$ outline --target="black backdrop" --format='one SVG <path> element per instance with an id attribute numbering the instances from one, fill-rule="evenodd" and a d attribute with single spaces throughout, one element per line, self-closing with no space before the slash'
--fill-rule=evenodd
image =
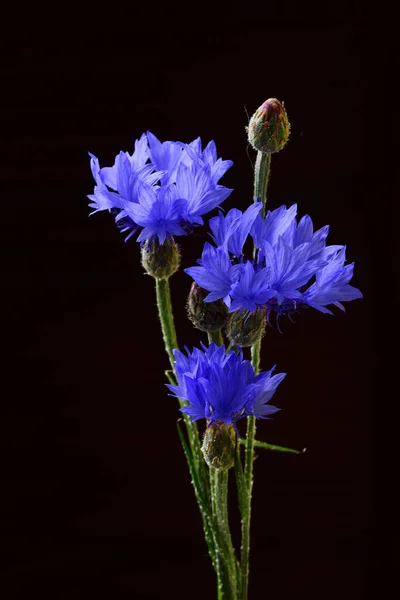
<path id="1" fill-rule="evenodd" d="M 329 243 L 346 243 L 349 262 L 356 261 L 354 284 L 362 290 L 365 299 L 347 304 L 346 313 L 330 317 L 309 310 L 296 318 L 296 323 L 282 322 L 283 335 L 270 328 L 263 344 L 262 367 L 274 365 L 289 374 L 275 398 L 282 410 L 274 420 L 258 424 L 258 439 L 308 450 L 301 457 L 261 451 L 257 453 L 253 509 L 250 598 L 367 598 L 372 585 L 372 533 L 374 529 L 374 431 L 372 413 L 375 355 L 375 330 L 368 178 L 367 116 L 370 99 L 366 48 L 369 32 L 367 19 L 357 3 L 337 2 L 321 7 L 250 3 L 239 7 L 205 4 L 171 8 L 109 6 L 103 14 L 99 6 L 83 24 L 81 12 L 24 13 L 23 22 L 9 31 L 2 71 L 3 93 L 1 99 L 3 219 L 1 225 L 4 272 L 2 280 L 4 388 L 1 419 L 2 501 L 1 591 L 3 599 L 39 596 L 43 598 L 215 598 L 215 583 L 186 466 L 176 433 L 177 406 L 164 387 L 163 370 L 168 367 L 157 320 L 153 281 L 142 273 L 137 242 L 125 243 L 107 213 L 88 218 L 87 195 L 93 188 L 87 151 L 97 154 L 102 165 L 110 165 L 119 149 L 132 151 L 134 139 L 148 129 L 164 140 L 215 139 L 219 155 L 235 163 L 222 182 L 235 190 L 224 206 L 245 209 L 252 197 L 252 168 L 246 152 L 246 109 L 250 115 L 268 96 L 284 100 L 292 126 L 291 140 L 283 152 L 273 157 L 268 207 L 298 203 L 300 215 L 310 213 L 316 227 L 331 224 Z M 191 347 L 201 339 L 185 316 L 185 301 L 191 280 L 181 271 L 171 281 L 179 340 Z M 201 228 L 192 236 L 182 240 L 183 266 L 193 266 L 207 234 Z M 238 514 L 232 510 L 232 527 L 238 547 Z"/>

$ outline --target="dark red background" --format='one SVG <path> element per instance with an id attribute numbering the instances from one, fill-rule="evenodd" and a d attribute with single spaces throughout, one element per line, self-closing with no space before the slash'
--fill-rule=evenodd
<path id="1" fill-rule="evenodd" d="M 224 206 L 245 209 L 252 200 L 252 168 L 246 152 L 246 109 L 250 115 L 268 96 L 283 99 L 293 128 L 289 145 L 273 158 L 268 207 L 298 203 L 300 216 L 309 212 L 317 228 L 330 223 L 330 243 L 347 244 L 348 261 L 356 261 L 354 284 L 362 290 L 365 299 L 347 304 L 346 313 L 331 317 L 307 310 L 295 322 L 282 321 L 283 335 L 270 328 L 263 345 L 262 365 L 289 373 L 274 399 L 282 409 L 275 419 L 258 424 L 258 439 L 298 448 L 308 447 L 306 455 L 296 456 L 260 451 L 256 462 L 253 513 L 250 598 L 359 600 L 370 596 L 374 570 L 374 398 L 376 354 L 374 296 L 370 160 L 367 130 L 371 98 L 367 47 L 370 34 L 368 18 L 358 3 L 337 2 L 315 7 L 249 3 L 238 7 L 204 4 L 170 8 L 124 6 L 92 7 L 92 20 L 83 22 L 81 12 L 67 10 L 49 15 L 29 14 L 9 34 L 2 70 L 3 93 L 0 99 L 2 201 L 3 313 L 4 387 L 1 422 L 2 485 L 0 590 L 3 598 L 81 599 L 86 598 L 215 598 L 215 582 L 187 469 L 176 433 L 177 405 L 165 390 L 163 370 L 168 367 L 157 320 L 153 281 L 142 273 L 137 242 L 125 243 L 107 213 L 89 217 L 86 196 L 93 188 L 87 152 L 96 153 L 102 165 L 109 165 L 120 149 L 132 151 L 134 139 L 148 128 L 162 140 L 215 139 L 220 156 L 236 162 L 222 183 L 236 189 Z M 179 341 L 191 347 L 201 339 L 185 317 L 185 302 L 191 280 L 181 270 L 171 281 Z M 193 265 L 206 238 L 206 228 L 182 241 L 183 266 Z M 232 510 L 232 527 L 238 548 L 238 514 Z"/>

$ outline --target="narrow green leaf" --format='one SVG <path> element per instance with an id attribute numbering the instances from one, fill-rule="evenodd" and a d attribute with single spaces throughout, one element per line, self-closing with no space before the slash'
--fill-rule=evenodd
<path id="1" fill-rule="evenodd" d="M 282 452 L 300 454 L 304 454 L 306 451 L 306 447 L 302 450 L 298 450 L 284 447 L 263 442 L 255 440 L 254 442 L 254 446 L 256 447 Z M 243 439 L 239 439 L 239 443 L 245 445 L 247 440 Z"/>
<path id="2" fill-rule="evenodd" d="M 176 385 L 176 379 L 175 381 L 174 371 L 171 369 L 165 371 L 165 374 L 168 380 L 171 385 Z"/>
<path id="3" fill-rule="evenodd" d="M 205 500 L 203 496 L 198 475 L 193 457 L 188 445 L 185 439 L 182 431 L 178 421 L 177 425 L 178 433 L 183 449 L 185 455 L 188 463 L 189 469 L 196 495 L 203 505 L 206 505 Z"/>

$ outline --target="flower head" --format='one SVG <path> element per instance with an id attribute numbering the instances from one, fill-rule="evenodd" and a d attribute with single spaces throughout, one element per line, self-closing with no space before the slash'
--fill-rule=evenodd
<path id="1" fill-rule="evenodd" d="M 227 160 L 222 160 L 222 158 L 217 158 L 217 152 L 215 142 L 211 140 L 203 151 L 200 137 L 189 144 L 182 145 L 186 151 L 182 156 L 182 161 L 195 171 L 202 166 L 207 165 L 210 167 L 211 173 L 211 177 L 214 183 L 217 184 L 219 180 L 233 164 L 233 161 Z"/>
<path id="2" fill-rule="evenodd" d="M 284 147 L 288 140 L 290 131 L 290 124 L 288 120 L 287 114 L 282 104 L 276 98 L 270 98 L 263 103 L 256 111 L 250 119 L 248 130 L 248 139 L 253 148 L 264 153 L 273 153 L 278 152 Z"/>
<path id="3" fill-rule="evenodd" d="M 235 424 L 241 418 L 247 415 L 253 415 L 258 418 L 266 418 L 280 409 L 267 404 L 272 397 L 277 387 L 287 374 L 272 375 L 273 369 L 256 375 L 250 361 L 244 359 L 241 350 L 238 355 L 233 350 L 227 354 L 224 346 L 218 346 L 212 343 L 208 348 L 202 344 L 202 350 L 194 348 L 192 354 L 186 348 L 187 356 L 174 349 L 178 382 L 177 386 L 166 384 L 175 396 L 188 402 L 187 406 L 182 407 L 181 411 L 191 416 L 192 420 L 207 419 L 208 425 L 218 422 L 222 422 L 228 425 Z"/>
<path id="4" fill-rule="evenodd" d="M 224 216 L 220 211 L 218 216 L 211 219 L 209 223 L 210 228 L 213 233 L 213 238 L 217 246 L 223 247 L 237 257 L 241 256 L 243 252 L 243 246 L 258 216 L 263 203 L 257 202 L 249 206 L 244 213 L 237 209 L 232 209 Z"/>
<path id="5" fill-rule="evenodd" d="M 170 238 L 173 235 L 185 235 L 185 231 L 181 224 L 181 217 L 184 206 L 184 200 L 177 197 L 176 187 L 173 184 L 155 189 L 148 185 L 142 182 L 138 189 L 138 202 L 123 202 L 124 211 L 117 218 L 122 218 L 127 215 L 139 226 L 143 228 L 137 239 L 140 242 L 158 237 L 160 244 L 163 244 L 166 238 Z"/>
<path id="6" fill-rule="evenodd" d="M 264 219 L 260 214 L 257 215 L 250 232 L 256 248 L 261 248 L 264 242 L 267 241 L 274 246 L 280 236 L 284 234 L 289 227 L 293 224 L 296 229 L 296 223 L 295 219 L 297 212 L 297 205 L 295 204 L 288 209 L 284 205 L 272 211 L 268 211 Z"/>
<path id="7" fill-rule="evenodd" d="M 220 299 L 224 299 L 225 304 L 229 307 L 231 302 L 230 293 L 232 285 L 239 275 L 240 265 L 232 265 L 228 254 L 223 247 L 215 248 L 208 243 L 204 245 L 202 256 L 199 262 L 200 266 L 191 267 L 185 270 L 196 282 L 201 287 L 210 292 L 204 301 L 207 302 L 212 302 Z"/>
<path id="8" fill-rule="evenodd" d="M 203 152 L 199 138 L 190 144 L 169 141 L 162 143 L 152 133 L 148 132 L 136 140 L 133 155 L 123 151 L 117 155 L 113 166 L 100 168 L 98 159 L 90 154 L 92 173 L 96 183 L 93 195 L 88 196 L 95 211 L 107 210 L 112 212 L 121 231 L 130 231 L 127 239 L 140 228 L 142 230 L 137 238 L 139 242 L 157 239 L 162 244 L 173 236 L 186 235 L 196 226 L 203 224 L 202 216 L 217 207 L 228 197 L 232 190 L 218 184 L 218 180 L 233 163 L 217 159 L 215 144 L 211 142 Z"/>
<path id="9" fill-rule="evenodd" d="M 120 196 L 114 192 L 110 192 L 100 176 L 100 167 L 98 159 L 93 154 L 89 153 L 90 159 L 90 165 L 93 177 L 96 183 L 93 194 L 87 196 L 91 202 L 89 206 L 95 209 L 91 214 L 104 210 L 110 210 L 114 208 L 121 208 Z"/>
<path id="10" fill-rule="evenodd" d="M 298 307 L 310 306 L 328 314 L 333 314 L 326 306 L 333 304 L 344 310 L 341 302 L 363 297 L 361 292 L 349 284 L 353 271 L 354 264 L 345 266 L 345 248 L 340 245 L 326 245 L 329 227 L 325 226 L 315 232 L 311 218 L 307 215 L 296 221 L 297 205 L 288 208 L 282 206 L 263 217 L 259 214 L 261 203 L 255 203 L 243 213 L 233 208 L 224 217 L 221 213 L 209 222 L 216 248 L 206 242 L 199 265 L 185 270 L 201 287 L 210 292 L 204 301 L 209 302 L 222 298 L 230 311 L 248 311 L 253 314 L 258 310 L 265 310 L 268 314 L 272 311 L 279 315 L 297 312 Z M 243 256 L 243 249 L 249 234 L 252 238 L 257 249 L 255 258 L 246 260 Z"/>

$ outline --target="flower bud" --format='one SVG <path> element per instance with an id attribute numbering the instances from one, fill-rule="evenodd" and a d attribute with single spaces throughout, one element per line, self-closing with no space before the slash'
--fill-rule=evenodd
<path id="1" fill-rule="evenodd" d="M 236 434 L 233 425 L 226 424 L 220 420 L 207 427 L 203 438 L 202 451 L 207 465 L 216 469 L 227 470 L 231 468 L 234 464 L 236 438 Z"/>
<path id="2" fill-rule="evenodd" d="M 204 302 L 204 298 L 209 294 L 209 292 L 200 287 L 196 282 L 193 282 L 188 298 L 186 307 L 188 316 L 195 327 L 205 332 L 212 332 L 221 329 L 225 324 L 228 314 L 228 309 L 222 300 L 208 303 Z"/>
<path id="3" fill-rule="evenodd" d="M 287 114 L 282 104 L 276 98 L 272 98 L 265 101 L 256 111 L 251 118 L 247 129 L 248 133 L 248 140 L 255 149 L 264 153 L 273 153 L 278 152 L 283 149 L 288 140 L 290 131 L 290 124 L 288 120 Z"/>
<path id="4" fill-rule="evenodd" d="M 261 339 L 265 332 L 266 326 L 266 321 L 265 310 L 258 309 L 249 316 L 246 311 L 241 312 L 237 311 L 233 313 L 228 321 L 225 331 L 230 342 L 241 347 L 249 347 Z"/>
<path id="5" fill-rule="evenodd" d="M 158 279 L 167 279 L 178 270 L 180 262 L 180 256 L 178 248 L 173 240 L 166 239 L 161 246 L 157 238 L 156 241 L 146 240 L 142 248 L 142 264 L 148 274 Z"/>

